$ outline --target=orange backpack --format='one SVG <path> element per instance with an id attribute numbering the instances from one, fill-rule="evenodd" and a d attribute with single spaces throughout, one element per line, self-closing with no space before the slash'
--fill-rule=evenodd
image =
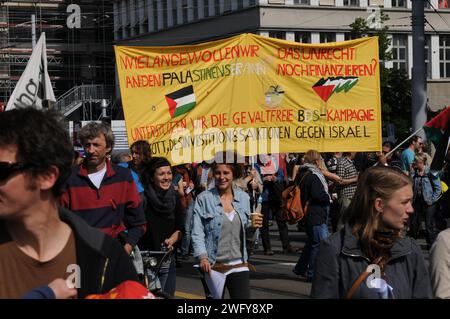
<path id="1" fill-rule="evenodd" d="M 300 221 L 306 215 L 308 207 L 309 202 L 306 202 L 306 205 L 303 205 L 301 198 L 301 190 L 300 186 L 303 180 L 310 172 L 306 172 L 302 177 L 299 183 L 286 188 L 282 193 L 282 218 L 289 224 L 294 224 Z"/>

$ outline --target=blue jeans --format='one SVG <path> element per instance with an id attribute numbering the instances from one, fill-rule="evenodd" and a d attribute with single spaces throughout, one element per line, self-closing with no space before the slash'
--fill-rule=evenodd
<path id="1" fill-rule="evenodd" d="M 175 293 L 176 285 L 176 270 L 175 257 L 176 256 L 172 255 L 170 266 L 166 267 L 162 266 L 159 272 L 159 274 L 158 278 L 159 278 L 162 290 L 163 291 L 173 297 Z"/>
<path id="2" fill-rule="evenodd" d="M 182 255 L 188 255 L 189 253 L 191 241 L 192 221 L 194 205 L 195 201 L 192 201 L 189 205 L 186 211 L 185 220 L 185 231 L 183 235 L 181 246 L 181 251 Z"/>
<path id="3" fill-rule="evenodd" d="M 314 276 L 315 268 L 315 263 L 316 259 L 319 249 L 320 242 L 324 239 L 328 237 L 328 229 L 327 224 L 320 224 L 322 225 L 311 226 L 307 226 L 307 234 L 308 238 L 304 248 L 298 261 L 293 270 L 295 274 L 301 275 L 305 275 L 308 280 L 312 280 Z"/>
<path id="4" fill-rule="evenodd" d="M 438 234 L 438 231 L 436 227 L 435 217 L 436 213 L 436 204 L 428 205 L 422 200 L 418 198 L 413 204 L 414 212 L 410 218 L 410 236 L 416 239 L 419 237 L 419 233 L 421 226 L 421 220 L 423 216 L 425 220 L 426 232 L 426 240 L 428 249 L 430 249 L 436 238 Z"/>

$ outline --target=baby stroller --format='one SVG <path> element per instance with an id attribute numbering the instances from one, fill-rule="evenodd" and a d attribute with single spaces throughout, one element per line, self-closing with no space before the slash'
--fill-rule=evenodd
<path id="1" fill-rule="evenodd" d="M 170 265 L 173 249 L 168 249 L 164 246 L 161 251 L 147 251 L 149 250 L 139 251 L 142 257 L 143 267 L 143 283 L 146 288 L 153 294 L 158 298 L 163 299 L 172 299 L 172 297 L 163 291 L 161 285 L 159 278 L 160 271 L 163 266 L 167 267 Z"/>

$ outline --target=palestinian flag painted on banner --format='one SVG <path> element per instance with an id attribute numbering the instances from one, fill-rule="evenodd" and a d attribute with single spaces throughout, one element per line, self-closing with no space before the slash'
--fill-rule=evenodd
<path id="1" fill-rule="evenodd" d="M 425 124 L 424 129 L 428 140 L 432 141 L 436 149 L 436 151 L 431 167 L 432 170 L 441 170 L 443 166 L 444 159 L 448 149 L 450 132 L 450 105 L 444 110 L 442 111 L 436 116 L 431 120 Z"/>
<path id="2" fill-rule="evenodd" d="M 165 96 L 169 108 L 169 112 L 172 118 L 179 116 L 186 113 L 194 108 L 196 104 L 196 99 L 194 93 L 193 86 L 191 85 L 181 89 L 177 91 L 171 93 Z"/>
<path id="3" fill-rule="evenodd" d="M 339 93 L 343 90 L 346 94 L 349 91 L 358 83 L 359 79 L 358 77 L 332 77 L 326 79 L 322 78 L 314 84 L 313 89 L 320 98 L 326 103 L 331 96 L 331 95 L 335 93 Z"/>

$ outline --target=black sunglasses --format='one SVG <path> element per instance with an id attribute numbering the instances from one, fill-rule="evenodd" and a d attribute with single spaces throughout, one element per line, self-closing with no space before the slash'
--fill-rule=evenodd
<path id="1" fill-rule="evenodd" d="M 0 182 L 7 180 L 13 173 L 26 169 L 30 167 L 30 165 L 22 163 L 1 162 L 0 162 Z"/>

